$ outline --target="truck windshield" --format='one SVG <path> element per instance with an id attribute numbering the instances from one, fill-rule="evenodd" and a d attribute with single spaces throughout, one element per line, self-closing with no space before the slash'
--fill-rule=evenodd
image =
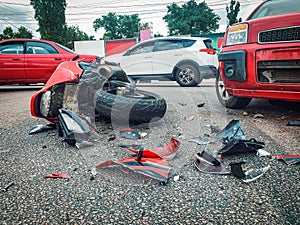
<path id="1" fill-rule="evenodd" d="M 292 13 L 296 12 L 300 12 L 300 6 L 299 1 L 295 0 L 269 0 L 262 4 L 248 19 L 249 20 L 260 18 L 264 17 L 277 15 L 284 14 Z"/>

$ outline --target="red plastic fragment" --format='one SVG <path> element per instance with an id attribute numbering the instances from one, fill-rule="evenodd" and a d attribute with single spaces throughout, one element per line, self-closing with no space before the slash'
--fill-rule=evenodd
<path id="1" fill-rule="evenodd" d="M 71 178 L 68 174 L 60 173 L 51 173 L 53 174 L 46 175 L 45 178 L 57 178 L 66 179 L 70 179 Z"/>
<path id="2" fill-rule="evenodd" d="M 161 147 L 157 147 L 151 150 L 147 149 L 144 149 L 143 152 L 143 156 L 145 157 L 149 157 L 156 158 L 158 154 L 158 156 L 166 160 L 172 160 L 175 156 L 180 146 L 180 141 L 176 140 L 175 138 L 171 138 L 170 142 L 167 144 Z M 135 149 L 131 148 L 128 147 L 127 149 L 137 154 L 139 151 L 139 149 Z"/>

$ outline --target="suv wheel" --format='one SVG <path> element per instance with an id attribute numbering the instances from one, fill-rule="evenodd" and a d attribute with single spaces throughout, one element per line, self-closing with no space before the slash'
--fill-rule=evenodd
<path id="1" fill-rule="evenodd" d="M 175 78 L 178 84 L 183 87 L 192 87 L 197 85 L 198 84 L 195 79 L 196 76 L 199 76 L 199 72 L 195 66 L 191 64 L 181 64 L 177 69 L 175 73 Z"/>
<path id="2" fill-rule="evenodd" d="M 226 91 L 224 83 L 222 79 L 221 75 L 218 74 L 216 77 L 216 84 L 215 82 L 216 91 L 218 99 L 222 105 L 228 108 L 236 109 L 240 109 L 245 107 L 250 103 L 251 99 L 252 98 L 246 98 L 236 97 L 230 94 Z"/>

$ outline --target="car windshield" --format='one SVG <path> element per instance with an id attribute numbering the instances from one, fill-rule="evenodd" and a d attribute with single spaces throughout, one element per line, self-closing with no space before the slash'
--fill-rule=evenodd
<path id="1" fill-rule="evenodd" d="M 61 48 L 70 53 L 76 53 L 74 51 L 60 44 L 56 43 L 55 43 L 57 46 Z"/>
<path id="2" fill-rule="evenodd" d="M 258 8 L 248 19 L 249 20 L 260 18 L 264 17 L 277 15 L 284 14 L 292 13 L 296 12 L 300 12 L 300 6 L 299 1 L 293 0 L 269 0 L 271 1 L 267 1 Z"/>

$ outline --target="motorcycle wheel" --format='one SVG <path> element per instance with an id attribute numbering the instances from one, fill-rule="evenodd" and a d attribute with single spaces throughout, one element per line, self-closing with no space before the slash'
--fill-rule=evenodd
<path id="1" fill-rule="evenodd" d="M 165 100 L 160 96 L 156 94 L 150 92 L 134 89 L 130 95 L 123 96 L 101 90 L 97 96 L 95 109 L 97 114 L 98 113 L 102 116 L 109 118 L 112 122 L 115 121 L 119 123 L 127 123 L 131 125 L 153 122 L 160 120 L 165 114 L 167 106 Z"/>

